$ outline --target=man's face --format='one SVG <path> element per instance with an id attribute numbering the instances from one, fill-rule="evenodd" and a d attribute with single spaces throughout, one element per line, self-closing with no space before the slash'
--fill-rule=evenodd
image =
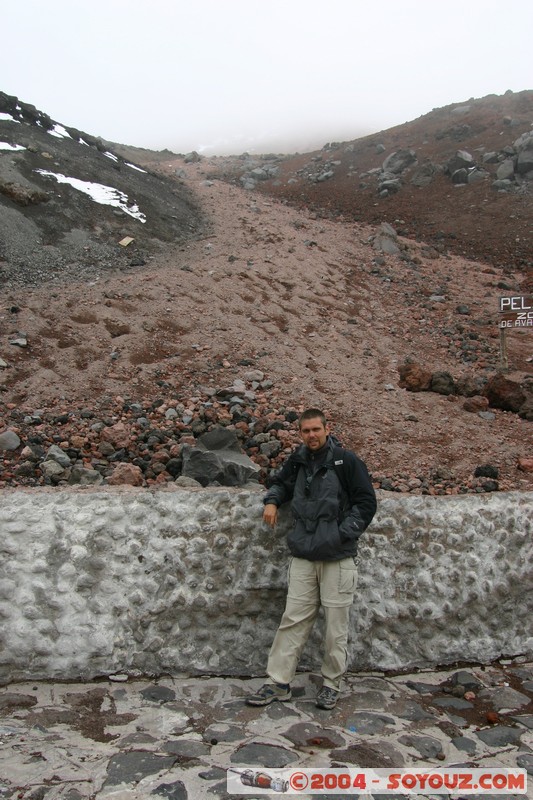
<path id="1" fill-rule="evenodd" d="M 308 419 L 303 421 L 300 428 L 300 434 L 303 441 L 309 450 L 314 451 L 318 450 L 325 445 L 327 437 L 329 433 L 329 425 L 324 426 L 324 425 L 319 417 Z"/>

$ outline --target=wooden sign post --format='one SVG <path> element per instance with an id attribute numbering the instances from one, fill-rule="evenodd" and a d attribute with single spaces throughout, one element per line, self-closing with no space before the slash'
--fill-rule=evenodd
<path id="1" fill-rule="evenodd" d="M 503 369 L 508 370 L 507 341 L 507 333 L 509 329 L 524 328 L 528 328 L 533 329 L 533 295 L 522 295 L 520 296 L 508 296 L 499 298 L 499 312 L 501 315 L 499 324 L 500 332 L 500 362 Z"/>

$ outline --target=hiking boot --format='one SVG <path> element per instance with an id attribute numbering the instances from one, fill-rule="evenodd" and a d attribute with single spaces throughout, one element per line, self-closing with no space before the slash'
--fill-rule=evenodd
<path id="1" fill-rule="evenodd" d="M 274 684 L 265 684 L 254 694 L 246 698 L 246 704 L 253 706 L 262 706 L 267 705 L 275 701 L 287 702 L 291 699 L 291 690 L 289 685 L 281 685 L 273 683 Z"/>
<path id="2" fill-rule="evenodd" d="M 323 709 L 333 709 L 336 705 L 340 692 L 328 686 L 323 686 L 316 698 L 316 707 Z"/>

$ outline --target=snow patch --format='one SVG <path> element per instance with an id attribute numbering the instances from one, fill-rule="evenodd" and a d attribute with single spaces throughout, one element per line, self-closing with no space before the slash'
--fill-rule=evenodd
<path id="1" fill-rule="evenodd" d="M 95 202 L 120 208 L 124 212 L 144 223 L 146 222 L 146 216 L 141 213 L 137 204 L 130 205 L 126 194 L 115 188 L 101 184 L 85 181 L 38 168 L 35 172 L 44 176 L 54 178 L 60 183 L 66 183 L 91 197 Z"/>
<path id="2" fill-rule="evenodd" d="M 12 145 L 6 142 L 4 142 L 0 141 L 0 150 L 5 150 L 16 151 L 25 150 L 26 148 L 20 145 Z"/>
<path id="3" fill-rule="evenodd" d="M 14 122 L 20 124 L 20 121 L 15 119 L 12 115 L 8 114 L 9 113 L 0 112 L 0 121 L 9 121 Z"/>
<path id="4" fill-rule="evenodd" d="M 53 128 L 48 131 L 49 134 L 58 138 L 72 138 L 66 129 L 62 126 L 56 123 Z"/>
<path id="5" fill-rule="evenodd" d="M 125 162 L 127 166 L 140 172 L 147 174 L 147 171 L 131 163 L 127 162 Z"/>

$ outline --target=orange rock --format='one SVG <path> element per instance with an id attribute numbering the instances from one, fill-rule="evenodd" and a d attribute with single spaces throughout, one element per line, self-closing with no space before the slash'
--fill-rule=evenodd
<path id="1" fill-rule="evenodd" d="M 489 404 L 488 398 L 481 396 L 473 396 L 465 400 L 462 407 L 466 412 L 476 413 L 480 411 L 484 411 L 488 408 Z"/>
<path id="2" fill-rule="evenodd" d="M 118 463 L 108 480 L 109 485 L 122 485 L 141 486 L 144 481 L 143 474 L 140 468 L 135 465 L 127 463 Z"/>

